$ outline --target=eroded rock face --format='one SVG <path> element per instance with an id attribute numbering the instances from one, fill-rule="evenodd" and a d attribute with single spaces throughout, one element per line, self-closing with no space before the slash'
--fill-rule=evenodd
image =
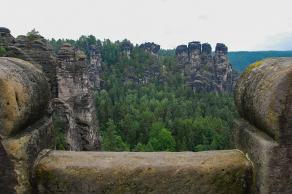
<path id="1" fill-rule="evenodd" d="M 20 59 L 12 58 L 0 58 L 0 127 L 0 136 L 9 136 L 19 131 L 24 129 L 32 123 L 41 117 L 47 109 L 50 96 L 49 87 L 45 76 L 40 72 L 42 71 L 31 64 Z"/>
<path id="2" fill-rule="evenodd" d="M 91 89 L 94 90 L 99 90 L 101 86 L 101 76 L 100 78 L 101 72 L 101 64 L 102 60 L 101 53 L 101 49 L 99 45 L 91 45 L 90 50 L 90 56 L 89 60 L 90 60 L 88 69 L 89 83 Z"/>
<path id="3" fill-rule="evenodd" d="M 39 35 L 23 36 L 24 35 L 19 36 L 15 39 L 10 35 L 10 31 L 7 31 L 7 33 L 0 33 L 0 45 L 4 43 L 7 51 L 6 56 L 11 57 L 19 58 L 37 65 L 41 66 L 42 70 L 47 77 L 50 85 L 52 97 L 57 97 L 57 89 L 56 70 L 57 62 L 56 58 L 53 53 L 51 48 L 48 43 L 43 37 Z"/>
<path id="4" fill-rule="evenodd" d="M 236 87 L 235 98 L 235 102 L 241 115 L 257 127 L 267 133 L 274 139 L 282 144 L 287 144 L 292 145 L 289 137 L 292 137 L 292 83 L 292 58 L 272 58 L 257 62 L 246 69 L 246 70 L 242 75 Z"/>
<path id="5" fill-rule="evenodd" d="M 233 89 L 237 74 L 234 74 L 231 66 L 228 60 L 227 53 L 228 49 L 224 44 L 220 43 L 217 44 L 214 56 L 212 56 L 212 49 L 210 44 L 206 43 L 202 44 L 199 41 L 189 42 L 188 46 L 184 45 L 181 45 L 176 48 L 176 55 L 179 67 L 187 79 L 187 84 L 191 86 L 194 91 L 207 92 L 225 92 L 230 93 Z"/>
<path id="6" fill-rule="evenodd" d="M 54 144 L 54 137 L 53 126 L 52 121 L 50 115 L 42 115 L 42 118 L 25 128 L 25 132 L 21 132 L 16 135 L 2 140 L 0 144 L 2 143 L 7 156 L 4 160 L 8 160 L 12 167 L 9 172 L 9 177 L 12 181 L 16 179 L 16 183 L 14 182 L 8 183 L 14 186 L 13 187 L 14 193 L 19 194 L 27 194 L 32 193 L 32 186 L 31 181 L 33 164 L 39 153 L 44 149 L 53 148 Z M 0 158 L 1 162 L 2 164 L 2 158 Z M 10 168 L 8 165 L 6 169 Z"/>
<path id="7" fill-rule="evenodd" d="M 13 36 L 10 34 L 10 30 L 4 27 L 0 27 L 0 46 L 5 48 L 9 45 L 13 44 L 15 40 Z"/>
<path id="8" fill-rule="evenodd" d="M 138 46 L 151 54 L 155 56 L 159 56 L 158 55 L 160 49 L 160 45 L 158 45 L 152 42 L 153 43 L 147 42 L 142 44 L 140 46 Z"/>
<path id="9" fill-rule="evenodd" d="M 58 98 L 64 102 L 62 106 L 59 100 L 56 105 L 55 114 L 62 118 L 67 118 L 71 117 L 75 120 L 72 122 L 68 119 L 66 135 L 69 148 L 66 149 L 75 150 L 97 150 L 99 145 L 98 128 L 93 92 L 91 88 L 93 82 L 90 82 L 88 71 L 89 66 L 85 59 L 86 58 L 83 52 L 77 50 L 67 43 L 60 50 L 58 57 L 60 61 L 58 68 L 57 66 L 58 88 Z M 60 107 L 67 108 L 63 111 Z"/>
<path id="10" fill-rule="evenodd" d="M 179 45 L 176 49 L 176 55 L 178 63 L 178 67 L 181 69 L 185 69 L 183 68 L 189 64 L 189 53 L 188 46 L 186 45 Z"/>
<path id="11" fill-rule="evenodd" d="M 1 142 L 0 140 L 0 142 L 0 182 L 0 191 L 3 193 L 15 193 L 15 188 L 14 188 L 17 183 L 16 173 L 13 170 L 13 165 L 8 156 L 7 152 L 4 148 Z"/>
<path id="12" fill-rule="evenodd" d="M 56 194 L 67 193 L 81 194 L 92 193 L 123 193 L 134 194 L 138 193 L 169 194 L 200 193 L 217 194 L 245 194 L 249 192 L 249 186 L 252 179 L 251 164 L 239 150 L 230 150 L 228 151 L 200 152 L 195 153 L 191 152 L 163 152 L 145 153 L 125 152 L 76 152 L 48 151 L 36 164 L 35 172 L 38 190 L 40 194 L 52 193 Z"/>
<path id="13" fill-rule="evenodd" d="M 0 45 L 4 45 L 7 52 L 5 55 L 23 59 L 30 62 L 35 66 L 41 69 L 40 71 L 44 73 L 49 83 L 50 88 L 47 92 L 51 92 L 51 98 L 61 98 L 59 99 L 67 105 L 62 107 L 69 107 L 69 110 L 60 111 L 61 118 L 64 118 L 63 113 L 70 114 L 69 118 L 73 118 L 74 124 L 70 121 L 67 121 L 69 126 L 68 131 L 71 132 L 66 135 L 68 142 L 67 149 L 80 150 L 89 150 L 96 149 L 98 142 L 98 138 L 96 132 L 98 128 L 98 123 L 96 119 L 95 107 L 94 103 L 93 90 L 99 89 L 100 85 L 101 57 L 99 47 L 92 46 L 89 61 L 84 53 L 73 48 L 71 45 L 65 44 L 58 55 L 58 59 L 53 53 L 51 48 L 46 40 L 41 36 L 37 34 L 32 34 L 28 36 L 19 36 L 15 39 L 10 35 L 10 31 L 5 28 L 0 28 Z M 37 110 L 31 110 L 34 114 L 42 115 L 42 112 L 38 112 Z M 57 108 L 54 112 L 55 115 L 61 109 Z M 52 107 L 59 107 L 60 103 L 57 103 L 57 105 Z M 35 103 L 40 103 L 37 101 L 43 98 L 38 98 Z M 0 96 L 7 95 L 1 93 Z M 31 116 L 31 114 L 26 114 L 27 116 Z M 18 124 L 13 121 L 9 123 L 13 123 Z M 19 120 L 24 121 L 21 117 Z M 42 105 L 37 108 L 42 108 Z M 17 94 L 22 92 L 16 92 Z M 46 93 L 42 93 L 44 96 Z"/>
<path id="14" fill-rule="evenodd" d="M 31 188 L 30 179 L 32 166 L 39 152 L 43 149 L 48 148 L 52 148 L 53 144 L 53 131 L 52 122 L 49 109 L 50 90 L 49 85 L 44 74 L 34 65 L 21 59 L 1 57 L 0 60 L 0 143 L 0 193 L 22 194 L 31 193 Z"/>
<path id="15" fill-rule="evenodd" d="M 203 43 L 202 46 L 202 53 L 206 55 L 211 55 L 212 49 L 211 45 L 207 43 Z"/>
<path id="16" fill-rule="evenodd" d="M 234 130 L 236 147 L 246 153 L 253 162 L 255 175 L 255 187 L 252 193 L 259 194 L 274 193 L 289 194 L 292 190 L 292 179 L 291 175 L 292 169 L 292 107 L 292 58 L 272 58 L 257 62 L 248 67 L 238 80 L 235 91 L 235 103 L 242 118 L 236 121 Z"/>
<path id="17" fill-rule="evenodd" d="M 214 58 L 215 76 L 216 82 L 219 88 L 219 91 L 222 92 L 224 91 L 231 92 L 233 88 L 233 73 L 231 64 L 229 62 L 227 54 L 228 50 L 228 49 L 224 44 L 220 43 L 219 42 L 216 46 Z"/>
<path id="18" fill-rule="evenodd" d="M 120 47 L 123 54 L 125 54 L 129 59 L 131 54 L 131 53 L 134 47 L 132 43 L 130 41 L 126 40 L 125 40 L 121 42 Z"/>

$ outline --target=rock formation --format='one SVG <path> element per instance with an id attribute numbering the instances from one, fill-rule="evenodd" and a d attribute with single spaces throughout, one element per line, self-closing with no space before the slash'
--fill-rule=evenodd
<path id="1" fill-rule="evenodd" d="M 152 42 L 153 43 L 147 42 L 142 44 L 139 46 L 139 47 L 144 50 L 153 55 L 158 57 L 159 52 L 160 48 L 160 45 L 158 45 Z"/>
<path id="2" fill-rule="evenodd" d="M 147 42 L 140 45 L 139 48 L 136 48 L 135 53 L 135 59 L 137 62 L 137 56 L 142 56 L 147 58 L 147 65 L 143 64 L 143 68 L 139 68 L 138 69 L 136 65 L 130 65 L 126 63 L 125 64 L 125 71 L 123 75 L 123 80 L 125 84 L 132 83 L 140 84 L 144 84 L 149 82 L 149 80 L 158 79 L 162 80 L 161 77 L 161 67 L 159 61 L 159 56 L 160 46 L 154 43 Z M 134 47 L 131 42 L 127 41 L 129 40 L 125 40 L 120 43 L 120 44 L 119 43 L 122 56 L 125 56 L 129 59 L 134 56 L 132 54 Z M 133 61 L 129 62 L 132 63 Z"/>
<path id="3" fill-rule="evenodd" d="M 219 87 L 219 91 L 232 91 L 233 88 L 232 67 L 229 62 L 227 54 L 228 50 L 228 49 L 224 44 L 218 43 L 216 46 L 214 60 L 215 73 L 216 83 L 217 83 Z"/>
<path id="4" fill-rule="evenodd" d="M 236 121 L 235 130 L 234 129 L 236 147 L 248 155 L 253 163 L 255 175 L 255 187 L 253 193 L 260 194 L 275 193 L 290 194 L 292 190 L 292 179 L 291 175 L 292 169 L 292 95 L 292 58 L 272 58 L 260 61 L 248 67 L 238 81 L 235 90 L 235 102 L 242 118 Z"/>
<path id="5" fill-rule="evenodd" d="M 0 46 L 5 48 L 9 45 L 12 45 L 13 44 L 15 40 L 13 36 L 10 34 L 10 30 L 4 27 L 0 27 Z"/>
<path id="6" fill-rule="evenodd" d="M 41 150 L 47 148 L 53 147 L 53 128 L 48 107 L 49 101 L 49 95 L 50 89 L 45 77 L 38 68 L 28 62 L 14 58 L 0 58 L 0 145 L 0 193 L 17 193 L 22 194 L 27 193 L 31 193 L 31 185 L 30 183 L 31 171 L 34 161 Z"/>
<path id="7" fill-rule="evenodd" d="M 134 47 L 132 43 L 131 42 L 127 40 L 123 40 L 120 45 L 121 50 L 123 54 L 125 54 L 129 59 L 131 54 L 131 53 Z"/>
<path id="8" fill-rule="evenodd" d="M 84 53 L 67 44 L 61 48 L 55 70 L 58 89 L 57 98 L 51 99 L 50 91 L 54 91 L 48 81 L 52 82 L 48 72 L 44 71 L 47 63 L 40 56 L 48 57 L 50 52 L 44 47 L 44 43 L 39 36 L 13 38 L 7 29 L 0 28 L 0 44 L 7 49 L 6 55 L 18 56 L 29 61 L 7 57 L 0 57 L 0 193 L 6 194 L 85 193 L 159 193 L 260 194 L 291 194 L 292 188 L 292 77 L 292 58 L 277 58 L 263 60 L 252 65 L 242 74 L 235 88 L 235 101 L 241 117 L 235 121 L 234 140 L 237 150 L 214 151 L 193 153 L 189 152 L 169 153 L 88 152 L 52 151 L 47 149 L 54 148 L 57 135 L 52 117 L 57 117 L 65 132 L 69 149 L 86 150 L 96 149 L 98 142 L 95 119 L 94 100 L 92 93 L 93 82 L 89 77 L 90 67 Z M 197 87 L 194 83 L 208 84 L 213 91 L 224 92 L 230 89 L 229 81 L 233 80 L 227 57 L 227 47 L 221 44 L 217 45 L 214 56 L 211 55 L 211 45 L 193 42 L 188 45 L 179 46 L 176 51 L 180 67 L 188 77 L 191 85 Z M 98 54 L 91 54 L 91 65 L 98 65 Z"/>
<path id="9" fill-rule="evenodd" d="M 100 85 L 101 58 L 100 53 L 100 49 L 96 46 L 91 46 L 89 61 L 83 52 L 76 50 L 70 45 L 64 45 L 59 53 L 57 58 L 46 40 L 38 34 L 30 34 L 27 36 L 19 36 L 15 39 L 10 35 L 10 31 L 5 28 L 0 28 L 0 43 L 6 50 L 6 56 L 19 58 L 30 62 L 44 73 L 50 85 L 51 99 L 55 98 L 52 102 L 54 116 L 60 116 L 56 119 L 62 121 L 60 126 L 54 128 L 60 128 L 65 135 L 65 148 L 72 150 L 96 150 L 99 145 L 99 138 L 97 133 L 98 127 L 98 123 L 96 120 L 95 100 L 93 94 L 93 90 L 99 89 Z M 38 94 L 44 98 L 36 96 L 34 101 L 40 105 L 34 106 L 29 110 L 40 116 L 43 109 L 38 100 L 46 100 L 46 93 Z M 32 91 L 30 95 L 35 95 Z M 42 91 L 38 89 L 37 91 Z M 5 95 L 1 93 L 0 95 Z"/>
<path id="10" fill-rule="evenodd" d="M 40 65 L 43 71 L 48 78 L 51 90 L 52 97 L 57 97 L 57 88 L 56 71 L 57 61 L 48 42 L 41 36 L 37 34 L 28 36 L 19 36 L 15 39 L 10 35 L 10 31 L 6 31 L 8 33 L 0 35 L 0 45 L 5 45 L 7 52 L 7 56 L 11 57 L 20 58 L 27 61 L 31 62 L 33 64 Z"/>
<path id="11" fill-rule="evenodd" d="M 158 60 L 159 58 L 160 45 L 153 43 L 147 42 L 140 45 L 139 48 L 143 49 L 145 52 L 149 53 L 151 58 L 152 58 L 152 64 L 148 64 L 150 65 L 146 67 L 143 77 L 142 83 L 148 83 L 149 81 L 150 80 L 154 78 L 155 79 L 159 79 L 161 76 L 161 67 Z"/>
<path id="12" fill-rule="evenodd" d="M 66 135 L 67 149 L 74 150 L 97 150 L 99 143 L 99 139 L 97 131 L 98 130 L 98 126 L 93 92 L 90 87 L 90 82 L 88 72 L 88 65 L 85 54 L 81 51 L 77 50 L 68 44 L 63 45 L 58 54 L 58 58 L 60 62 L 57 68 L 58 88 L 58 100 L 53 101 L 54 112 L 64 125 L 67 125 L 66 130 Z"/>
<path id="13" fill-rule="evenodd" d="M 91 89 L 94 90 L 99 90 L 101 86 L 101 77 L 100 79 L 101 71 L 101 61 L 102 63 L 101 50 L 100 45 L 91 45 L 90 48 L 89 65 L 88 70 L 89 84 Z"/>
<path id="14" fill-rule="evenodd" d="M 176 48 L 176 55 L 178 63 L 178 67 L 182 70 L 182 72 L 186 77 L 186 81 L 189 86 L 191 86 L 194 91 L 207 92 L 225 92 L 229 93 L 233 90 L 234 80 L 236 75 L 233 73 L 231 65 L 228 60 L 227 54 L 228 50 L 224 44 L 219 43 L 217 44 L 214 56 L 212 56 L 212 49 L 210 44 L 206 43 L 202 44 L 198 41 L 194 41 L 189 43 L 188 45 L 181 45 Z"/>

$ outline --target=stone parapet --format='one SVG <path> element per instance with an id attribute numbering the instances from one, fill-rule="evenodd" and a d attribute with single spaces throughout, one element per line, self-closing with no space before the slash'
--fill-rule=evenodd
<path id="1" fill-rule="evenodd" d="M 243 153 L 237 150 L 220 151 L 200 152 L 196 153 L 192 152 L 155 152 L 151 153 L 119 152 L 81 152 L 49 151 L 47 149 L 35 164 L 35 178 L 38 190 L 40 194 L 54 193 L 55 194 L 82 194 L 95 193 L 128 194 L 133 193 L 174 194 L 192 193 L 201 194 L 245 194 L 249 192 L 249 186 L 252 179 L 252 170 L 250 162 Z"/>

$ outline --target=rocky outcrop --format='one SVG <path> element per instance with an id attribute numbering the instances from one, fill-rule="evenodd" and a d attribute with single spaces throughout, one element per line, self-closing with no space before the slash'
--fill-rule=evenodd
<path id="1" fill-rule="evenodd" d="M 255 175 L 255 187 L 252 193 L 259 194 L 274 193 L 289 194 L 292 190 L 292 179 L 291 175 L 292 169 L 292 110 L 292 58 L 272 58 L 257 62 L 247 68 L 238 81 L 235 90 L 235 102 L 242 118 L 236 121 L 234 130 L 236 147 L 246 153 L 253 163 Z"/>
<path id="2" fill-rule="evenodd" d="M 212 49 L 210 44 L 206 43 L 202 44 L 198 41 L 194 41 L 189 43 L 188 45 L 181 45 L 176 48 L 176 55 L 179 67 L 184 75 L 185 75 L 187 84 L 192 87 L 193 91 L 206 92 L 218 92 L 220 93 L 225 92 L 229 93 L 232 91 L 236 74 L 233 73 L 231 65 L 228 60 L 227 53 L 228 49 L 224 44 L 218 43 L 216 46 L 215 54 L 212 56 Z"/>
<path id="3" fill-rule="evenodd" d="M 229 62 L 227 54 L 228 50 L 228 49 L 224 44 L 220 43 L 219 42 L 216 46 L 214 58 L 215 76 L 216 82 L 219 88 L 219 91 L 224 91 L 231 92 L 233 88 L 233 80 L 232 67 L 230 63 Z"/>
<path id="4" fill-rule="evenodd" d="M 14 43 L 15 39 L 14 38 L 10 33 L 10 30 L 4 27 L 0 27 L 0 47 L 8 48 L 6 47 L 9 45 L 15 44 Z"/>
<path id="5" fill-rule="evenodd" d="M 0 160 L 1 158 L 0 167 L 0 191 L 3 193 L 15 193 L 15 188 L 14 188 L 17 183 L 16 171 L 15 173 L 13 170 L 13 164 L 9 159 L 7 151 L 4 148 L 0 139 Z"/>
<path id="6" fill-rule="evenodd" d="M 91 89 L 94 90 L 99 90 L 101 86 L 101 76 L 100 78 L 101 72 L 101 64 L 102 60 L 101 53 L 101 49 L 99 45 L 91 45 L 90 48 L 89 65 L 88 70 L 89 84 Z"/>
<path id="7" fill-rule="evenodd" d="M 133 44 L 129 41 L 127 40 L 123 40 L 120 44 L 120 48 L 123 54 L 127 56 L 129 59 L 131 54 L 131 53 L 134 48 Z"/>
<path id="8" fill-rule="evenodd" d="M 47 77 L 51 88 L 51 93 L 52 97 L 57 97 L 57 88 L 56 71 L 57 61 L 48 42 L 41 36 L 37 34 L 28 36 L 18 36 L 15 40 L 10 34 L 9 30 L 4 33 L 0 33 L 0 45 L 4 44 L 7 51 L 7 56 L 12 57 L 19 58 L 30 62 L 33 64 L 40 65 L 44 73 Z M 1 27 L 0 30 L 1 32 Z"/>
<path id="9" fill-rule="evenodd" d="M 0 58 L 0 122 L 0 136 L 5 137 L 9 136 L 15 133 L 19 130 L 24 129 L 32 123 L 43 115 L 47 108 L 50 96 L 49 90 L 49 86 L 44 75 L 41 72 L 41 71 L 31 64 L 22 60 L 14 58 Z"/>
<path id="10" fill-rule="evenodd" d="M 54 113 L 59 118 L 66 118 L 67 125 L 66 137 L 66 141 L 68 145 L 67 149 L 72 150 L 97 150 L 99 143 L 99 139 L 97 131 L 98 129 L 98 125 L 96 116 L 95 103 L 93 92 L 90 88 L 90 81 L 88 73 L 88 65 L 85 54 L 82 52 L 77 50 L 69 44 L 63 45 L 58 54 L 58 58 L 60 62 L 57 68 L 58 88 L 58 101 L 53 101 Z M 69 120 L 73 116 L 74 122 Z"/>
<path id="11" fill-rule="evenodd" d="M 134 83 L 139 85 L 140 84 L 144 84 L 149 83 L 150 80 L 158 80 L 162 82 L 162 72 L 163 66 L 162 68 L 159 62 L 159 54 L 160 46 L 154 43 L 147 42 L 142 44 L 138 47 L 134 47 L 128 40 L 124 40 L 119 44 L 121 52 L 121 57 L 126 56 L 129 60 L 132 57 L 133 60 L 125 61 L 127 60 L 123 59 L 125 63 L 123 69 L 124 73 L 123 74 L 123 82 L 125 85 Z M 145 60 L 145 64 L 138 68 L 138 61 L 142 59 Z"/>
<path id="12" fill-rule="evenodd" d="M 142 44 L 139 46 L 139 47 L 149 53 L 153 55 L 158 57 L 158 56 L 160 49 L 160 45 L 158 45 L 152 42 L 153 43 L 149 42 L 147 42 Z"/>
<path id="13" fill-rule="evenodd" d="M 61 50 L 57 58 L 46 40 L 37 33 L 31 33 L 27 36 L 19 36 L 15 39 L 10 35 L 10 31 L 5 28 L 0 28 L 0 44 L 7 50 L 6 55 L 10 57 L 16 57 L 28 61 L 43 72 L 49 82 L 50 88 L 46 93 L 36 94 L 40 96 L 35 96 L 33 107 L 26 109 L 33 112 L 37 116 L 42 115 L 44 109 L 39 100 L 48 101 L 46 94 L 51 90 L 51 99 L 56 98 L 60 98 L 57 100 L 55 99 L 52 104 L 54 114 L 60 116 L 60 119 L 67 123 L 63 123 L 64 128 L 58 127 L 63 131 L 67 131 L 64 144 L 66 149 L 75 150 L 96 150 L 99 142 L 97 134 L 98 126 L 96 119 L 96 112 L 94 102 L 93 90 L 100 89 L 101 56 L 99 47 L 95 45 L 90 48 L 90 55 L 88 60 L 86 55 L 82 52 L 75 49 L 70 45 L 64 45 Z M 33 119 L 34 115 L 26 114 L 27 111 L 16 115 L 26 117 Z M 18 119 L 22 122 L 30 123 L 30 120 L 25 121 L 24 117 Z M 23 95 L 36 95 L 32 91 L 30 94 L 24 92 Z M 7 93 L 1 93 L 0 97 L 4 97 Z M 9 121 L 17 125 L 18 123 L 13 120 Z M 23 92 L 17 91 L 15 95 L 21 94 Z M 37 87 L 34 83 L 30 86 Z M 26 79 L 25 74 L 22 79 Z"/>
<path id="14" fill-rule="evenodd" d="M 239 150 L 230 150 L 228 151 L 223 151 L 192 153 L 192 152 L 153 153 L 105 152 L 92 152 L 88 153 L 76 152 L 49 151 L 36 163 L 35 172 L 39 194 L 54 193 L 54 194 L 69 193 L 81 194 L 88 193 L 123 193 L 134 194 L 138 193 L 169 194 L 177 194 L 192 193 L 201 194 L 205 193 L 212 194 L 245 194 L 249 192 L 249 186 L 252 180 L 252 172 L 251 164 Z"/>
<path id="15" fill-rule="evenodd" d="M 49 85 L 41 71 L 34 65 L 20 59 L 12 58 L 0 58 L 0 145 L 0 183 L 1 193 L 18 194 L 31 193 L 31 186 L 30 181 L 32 165 L 38 154 L 43 149 L 53 147 L 53 132 L 52 121 L 50 116 L 50 112 L 48 108 L 49 102 Z"/>
<path id="16" fill-rule="evenodd" d="M 188 66 L 189 62 L 189 53 L 188 46 L 186 45 L 181 45 L 177 46 L 175 53 L 176 53 L 176 57 L 178 62 L 177 66 L 178 64 L 179 69 L 184 70 L 185 66 Z M 184 72 L 183 70 L 182 72 Z"/>

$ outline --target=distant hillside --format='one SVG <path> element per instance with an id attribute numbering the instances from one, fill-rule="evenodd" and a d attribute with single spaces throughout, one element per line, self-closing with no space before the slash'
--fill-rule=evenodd
<path id="1" fill-rule="evenodd" d="M 250 64 L 254 63 L 254 62 L 265 58 L 276 57 L 292 57 L 292 51 L 250 51 L 241 51 L 237 52 L 229 52 L 228 54 L 230 62 L 233 65 L 234 69 L 235 69 L 241 72 Z"/>

